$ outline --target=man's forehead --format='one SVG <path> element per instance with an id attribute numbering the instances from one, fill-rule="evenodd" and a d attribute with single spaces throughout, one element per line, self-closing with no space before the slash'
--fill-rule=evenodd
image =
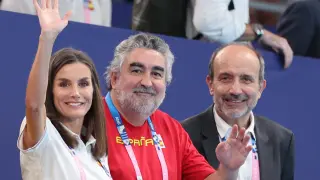
<path id="1" fill-rule="evenodd" d="M 250 76 L 258 76 L 259 72 L 259 66 L 257 66 L 253 64 L 238 64 L 228 63 L 225 63 L 217 65 L 214 67 L 214 71 L 218 74 L 217 75 L 223 74 L 227 74 L 237 76 L 249 75 Z"/>
<path id="2" fill-rule="evenodd" d="M 254 72 L 242 71 L 237 71 L 227 70 L 229 71 L 219 70 L 221 71 L 217 72 L 217 77 L 226 76 L 244 77 L 250 76 L 251 77 L 258 77 L 258 73 Z"/>
<path id="3" fill-rule="evenodd" d="M 253 76 L 258 76 L 259 72 L 259 67 L 256 66 L 252 64 L 243 65 L 239 64 L 231 64 L 227 63 L 225 64 L 221 64 L 214 67 L 214 70 L 217 75 L 222 74 L 226 74 L 238 76 L 248 75 Z"/>
<path id="4" fill-rule="evenodd" d="M 226 47 L 218 52 L 216 56 L 217 59 L 233 59 L 241 57 L 251 58 L 259 60 L 258 59 L 258 57 L 255 51 L 254 51 L 248 47 L 244 45 L 240 45 L 236 44 L 235 45 L 231 45 Z"/>
<path id="5" fill-rule="evenodd" d="M 216 57 L 214 61 L 215 66 L 222 67 L 230 67 L 245 68 L 249 68 L 253 70 L 256 69 L 254 68 L 259 69 L 260 66 L 259 59 L 256 53 L 252 50 L 245 46 L 241 45 L 232 45 L 234 46 L 227 47 L 219 52 Z"/>
<path id="6" fill-rule="evenodd" d="M 126 65 L 131 66 L 138 65 L 147 68 L 160 67 L 165 68 L 165 58 L 158 52 L 154 50 L 148 49 L 142 50 L 140 49 L 139 51 L 131 52 L 125 59 L 124 64 L 128 64 Z"/>

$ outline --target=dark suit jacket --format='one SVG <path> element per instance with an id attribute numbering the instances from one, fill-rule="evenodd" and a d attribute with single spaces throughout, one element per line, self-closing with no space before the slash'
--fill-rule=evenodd
<path id="1" fill-rule="evenodd" d="M 320 58 L 320 0 L 309 0 L 305 1 L 301 1 L 293 3 L 287 8 L 280 18 L 277 27 L 277 32 L 283 37 L 287 39 L 295 55 L 306 56 L 317 58 Z"/>
<path id="2" fill-rule="evenodd" d="M 132 23 L 132 29 L 134 30 L 152 33 L 162 34 L 172 36 L 182 37 L 186 37 L 185 31 L 186 23 L 187 6 L 189 1 L 187 0 L 135 0 L 133 4 Z M 141 3 L 136 3 L 139 1 Z"/>
<path id="3" fill-rule="evenodd" d="M 294 137 L 293 133 L 289 130 L 270 120 L 259 116 L 255 116 L 255 124 L 254 131 L 256 136 L 260 170 L 260 180 L 294 180 Z M 219 165 L 215 152 L 216 147 L 220 143 L 219 136 L 213 114 L 213 104 L 205 111 L 195 116 L 189 118 L 183 121 L 182 125 L 188 133 L 194 145 L 197 149 L 206 159 L 213 168 L 217 169 Z"/>
<path id="4" fill-rule="evenodd" d="M 189 0 L 134 0 L 133 6 L 132 21 L 132 29 L 134 30 L 152 33 L 162 34 L 164 35 L 180 37 L 186 38 L 186 30 L 187 12 L 188 6 L 190 2 Z M 234 5 L 233 0 L 231 0 L 228 7 L 229 11 L 234 9 Z M 202 34 L 200 33 L 193 39 L 202 39 Z M 141 3 L 136 3 L 139 1 Z"/>

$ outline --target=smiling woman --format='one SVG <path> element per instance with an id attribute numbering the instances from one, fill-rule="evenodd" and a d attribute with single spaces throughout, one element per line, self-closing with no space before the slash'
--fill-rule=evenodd
<path id="1" fill-rule="evenodd" d="M 54 96 L 54 104 L 58 111 L 65 117 L 73 118 L 75 119 L 83 117 L 87 113 L 91 106 L 93 91 L 92 83 L 91 78 L 91 73 L 89 67 L 84 64 L 75 62 L 72 64 L 68 64 L 63 67 L 58 71 L 54 80 L 53 92 Z"/>
<path id="2" fill-rule="evenodd" d="M 96 125 L 99 129 L 103 126 L 105 121 L 103 115 L 103 113 L 99 99 L 99 91 L 100 87 L 97 73 L 91 59 L 83 52 L 69 48 L 64 48 L 54 54 L 51 60 L 49 72 L 49 78 L 45 106 L 46 104 L 47 115 L 53 124 L 60 133 L 68 146 L 73 147 L 77 145 L 77 140 L 67 133 L 64 133 L 64 128 L 62 128 L 60 122 L 70 130 L 77 134 L 81 134 L 82 124 L 85 124 L 86 128 Z M 87 131 L 88 135 L 92 134 L 93 128 Z M 84 118 L 87 113 L 91 113 L 91 117 Z M 102 142 L 104 141 L 105 137 L 100 134 Z M 102 129 L 98 131 L 105 131 Z M 104 154 L 105 152 L 99 152 Z"/>
<path id="3" fill-rule="evenodd" d="M 41 33 L 37 53 L 29 76 L 26 94 L 26 116 L 21 125 L 20 135 L 18 141 L 18 147 L 21 153 L 20 157 L 23 180 L 58 179 L 99 179 L 110 180 L 111 178 L 107 161 L 107 152 L 105 122 L 103 108 L 100 96 L 100 87 L 97 73 L 91 58 L 84 53 L 75 49 L 67 48 L 62 49 L 57 52 L 51 57 L 51 53 L 55 40 L 60 32 L 67 26 L 70 12 L 62 19 L 60 17 L 58 0 L 41 0 L 41 8 L 37 0 L 33 0 L 41 26 Z"/>

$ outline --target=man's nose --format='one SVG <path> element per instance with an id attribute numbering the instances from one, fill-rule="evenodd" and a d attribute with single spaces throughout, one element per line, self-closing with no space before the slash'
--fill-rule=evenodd
<path id="1" fill-rule="evenodd" d="M 151 87 L 152 85 L 152 80 L 150 75 L 146 74 L 144 75 L 143 76 L 141 81 L 141 85 L 145 86 L 146 87 Z"/>
<path id="2" fill-rule="evenodd" d="M 234 81 L 229 90 L 229 93 L 237 95 L 242 93 L 241 85 L 238 81 Z"/>

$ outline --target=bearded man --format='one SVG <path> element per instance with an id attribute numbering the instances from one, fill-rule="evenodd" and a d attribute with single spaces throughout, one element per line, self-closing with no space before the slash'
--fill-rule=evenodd
<path id="1" fill-rule="evenodd" d="M 244 135 L 245 129 L 238 129 L 237 125 L 234 126 L 228 139 L 217 146 L 216 150 L 220 163 L 218 171 L 213 169 L 193 145 L 187 133 L 178 121 L 158 109 L 165 97 L 166 89 L 172 78 L 172 66 L 174 61 L 174 57 L 168 45 L 163 40 L 156 36 L 142 33 L 134 35 L 123 41 L 116 47 L 113 59 L 107 69 L 105 74 L 109 92 L 107 94 L 104 99 L 106 121 L 107 129 L 108 151 L 108 159 L 110 171 L 113 179 L 118 180 L 169 180 L 236 180 L 239 168 L 244 162 L 252 147 L 247 145 L 251 137 Z"/>

